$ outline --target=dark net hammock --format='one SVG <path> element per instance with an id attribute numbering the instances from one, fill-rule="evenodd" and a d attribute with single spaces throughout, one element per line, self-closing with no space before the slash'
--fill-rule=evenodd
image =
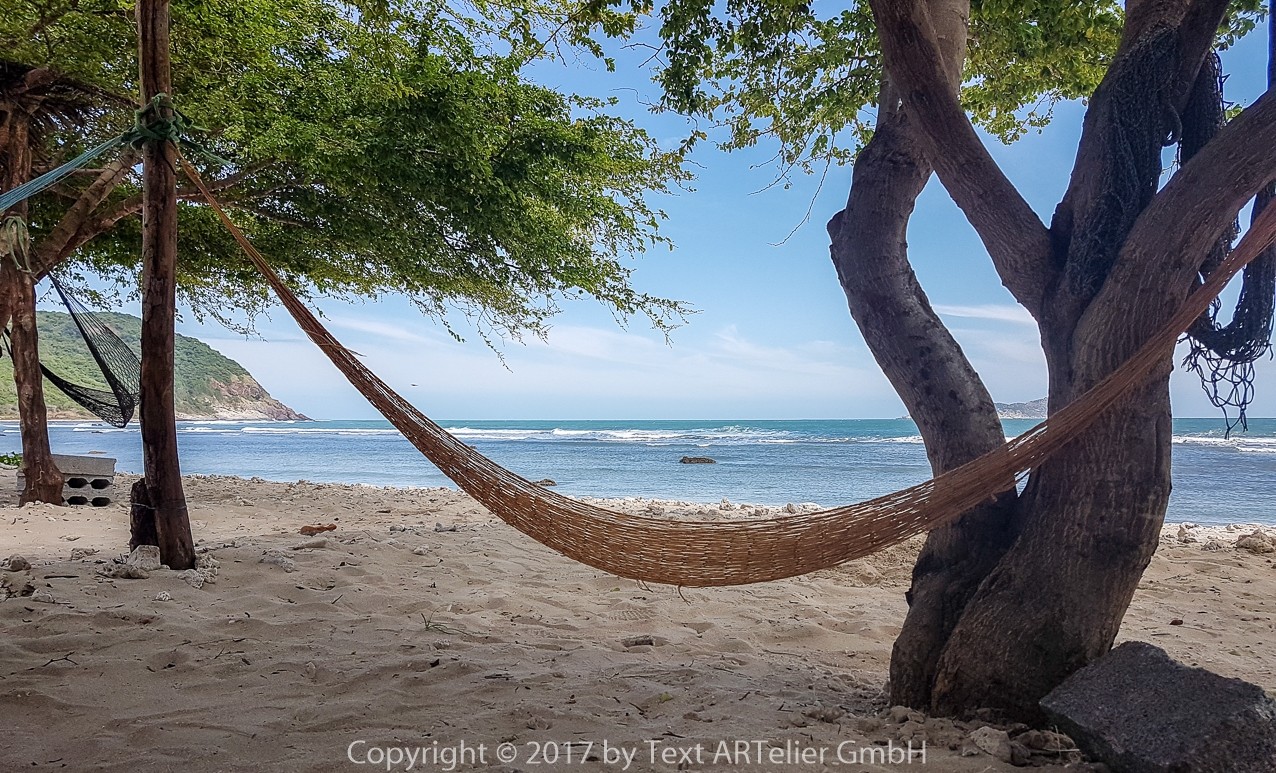
<path id="1" fill-rule="evenodd" d="M 1276 247 L 1270 247 L 1244 268 L 1240 291 L 1229 321 L 1220 322 L 1221 303 L 1216 299 L 1209 309 L 1188 330 L 1189 352 L 1183 363 L 1199 375 L 1206 393 L 1213 404 L 1224 411 L 1229 431 L 1238 425 L 1247 429 L 1246 411 L 1254 396 L 1255 362 L 1270 354 L 1274 312 L 1276 308 Z M 1182 134 L 1179 145 L 1180 161 L 1185 162 L 1210 140 L 1226 121 L 1225 104 L 1222 94 L 1221 66 L 1216 55 L 1206 59 L 1182 117 Z M 1221 236 L 1201 270 L 1201 280 L 1209 276 L 1231 253 L 1233 242 L 1239 232 L 1239 222 Z M 1256 196 L 1252 217 L 1256 218 L 1276 197 L 1276 187 L 1270 184 Z"/>
<path id="2" fill-rule="evenodd" d="M 139 402 L 140 362 L 136 353 L 105 323 L 65 289 L 53 274 L 48 274 L 52 286 L 61 299 L 107 385 L 107 389 L 79 384 L 61 376 L 41 363 L 41 371 L 46 379 L 73 401 L 112 426 L 124 428 L 132 418 Z M 3 332 L 5 350 L 10 352 L 9 330 Z"/>

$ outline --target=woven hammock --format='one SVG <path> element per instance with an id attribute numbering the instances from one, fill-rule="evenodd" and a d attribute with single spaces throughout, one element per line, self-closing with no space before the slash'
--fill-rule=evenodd
<path id="1" fill-rule="evenodd" d="M 423 454 L 462 489 L 505 522 L 543 544 L 575 560 L 625 578 L 684 586 L 729 586 L 776 580 L 828 568 L 872 553 L 958 519 L 962 513 L 1010 487 L 1019 475 L 1031 470 L 1072 440 L 1170 355 L 1180 334 L 1206 309 L 1232 276 L 1276 238 L 1276 206 L 1266 209 L 1234 251 L 1186 301 L 1172 319 L 1129 360 L 1100 383 L 1027 433 L 964 465 L 918 485 L 865 502 L 823 511 L 772 518 L 735 521 L 671 520 L 623 514 L 556 494 L 507 470 L 452 436 L 384 383 L 326 330 L 229 218 L 190 164 L 182 157 L 183 168 L 300 327 L 363 396 Z"/>

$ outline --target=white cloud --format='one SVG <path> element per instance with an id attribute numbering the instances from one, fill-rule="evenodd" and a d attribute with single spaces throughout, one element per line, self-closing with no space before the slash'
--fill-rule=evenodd
<path id="1" fill-rule="evenodd" d="M 553 328 L 546 341 L 535 340 L 503 347 L 504 362 L 483 345 L 433 341 L 392 324 L 345 319 L 331 321 L 353 334 L 343 343 L 362 354 L 364 363 L 428 414 L 444 418 L 725 418 L 900 415 L 899 402 L 883 376 L 863 353 L 825 341 L 804 342 L 792 347 L 768 346 L 746 338 L 732 325 L 697 338 L 684 334 L 670 346 L 660 334 L 576 325 Z M 243 363 L 272 394 L 300 411 L 321 418 L 363 418 L 375 415 L 314 346 L 307 343 L 284 344 L 218 338 L 208 343 Z"/>
<path id="2" fill-rule="evenodd" d="M 325 326 L 331 328 L 338 328 L 371 335 L 383 339 L 431 345 L 439 343 L 440 339 L 436 336 L 425 336 L 407 329 L 400 325 L 370 320 L 340 316 L 330 318 L 325 322 Z"/>
<path id="3" fill-rule="evenodd" d="M 1035 327 L 1036 323 L 1029 312 L 1021 306 L 1012 304 L 952 305 L 936 304 L 933 309 L 942 316 L 955 317 L 1031 325 Z"/>

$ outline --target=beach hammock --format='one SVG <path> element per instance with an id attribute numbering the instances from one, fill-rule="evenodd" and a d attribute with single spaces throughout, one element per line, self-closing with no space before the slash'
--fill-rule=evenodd
<path id="1" fill-rule="evenodd" d="M 42 363 L 41 369 L 46 378 L 71 399 L 110 425 L 120 428 L 125 427 L 131 419 L 140 400 L 140 362 L 136 353 L 105 323 L 65 289 L 51 272 L 47 277 L 62 301 L 108 386 L 110 391 L 74 383 L 53 372 Z"/>
<path id="2" fill-rule="evenodd" d="M 422 453 L 461 488 L 506 523 L 568 557 L 622 577 L 683 586 L 730 586 L 781 579 L 835 566 L 956 520 L 961 514 L 1013 485 L 1017 477 L 1041 464 L 1048 456 L 1076 438 L 1100 415 L 1146 378 L 1171 352 L 1180 334 L 1203 312 L 1232 276 L 1276 238 L 1276 206 L 1264 210 L 1234 251 L 1185 302 L 1167 324 L 1118 369 L 1083 395 L 1025 434 L 968 463 L 918 485 L 865 502 L 829 510 L 764 519 L 734 521 L 670 520 L 617 513 L 548 491 L 491 461 L 441 428 L 371 372 L 321 325 L 229 218 L 193 168 L 179 153 L 184 170 L 300 327 L 365 398 Z"/>
<path id="3" fill-rule="evenodd" d="M 132 417 L 140 398 L 140 364 L 137 354 L 108 326 L 63 287 L 54 274 L 48 273 L 48 277 L 108 386 L 107 390 L 76 383 L 59 375 L 41 362 L 40 368 L 44 377 L 73 401 L 114 427 L 124 428 Z M 15 216 L 4 220 L 5 232 L 0 239 L 0 255 L 14 260 L 20 270 L 30 273 L 24 265 L 29 244 L 25 223 Z M 0 330 L 4 349 L 12 360 L 11 333 L 7 327 Z"/>

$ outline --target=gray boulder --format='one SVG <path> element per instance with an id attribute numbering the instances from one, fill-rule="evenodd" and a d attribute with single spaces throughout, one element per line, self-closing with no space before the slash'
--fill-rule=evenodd
<path id="1" fill-rule="evenodd" d="M 1085 753 L 1106 763 L 1116 773 L 1273 773 L 1276 769 L 1276 703 L 1259 686 L 1177 663 L 1158 647 L 1142 642 L 1127 642 L 1073 675 L 1039 703 L 1051 721 L 1072 738 Z"/>

